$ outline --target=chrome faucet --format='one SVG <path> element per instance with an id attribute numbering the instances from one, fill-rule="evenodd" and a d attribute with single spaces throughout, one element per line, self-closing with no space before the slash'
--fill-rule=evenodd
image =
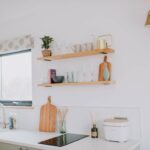
<path id="1" fill-rule="evenodd" d="M 1 102 L 0 105 L 1 110 L 2 108 L 2 113 L 3 121 L 1 122 L 2 126 L 2 128 L 6 128 L 6 122 L 5 109 L 3 104 Z"/>

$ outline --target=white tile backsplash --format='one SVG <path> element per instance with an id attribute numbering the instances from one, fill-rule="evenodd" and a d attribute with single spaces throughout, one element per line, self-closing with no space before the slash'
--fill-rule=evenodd
<path id="1" fill-rule="evenodd" d="M 76 133 L 90 134 L 91 126 L 92 128 L 92 124 L 91 113 L 93 116 L 95 117 L 93 117 L 97 124 L 97 126 L 99 130 L 99 134 L 101 137 L 103 136 L 102 123 L 105 118 L 120 117 L 126 117 L 129 119 L 130 123 L 130 138 L 134 139 L 141 138 L 141 126 L 140 109 L 138 108 L 133 108 L 113 107 L 83 107 L 71 106 L 67 108 L 69 108 L 69 111 L 67 115 L 67 119 L 66 124 L 67 128 L 67 132 Z M 6 115 L 8 119 L 10 112 L 12 113 L 16 113 L 17 121 L 17 128 L 25 129 L 29 129 L 38 130 L 39 124 L 39 113 L 40 107 L 36 107 L 33 109 L 6 109 Z"/>

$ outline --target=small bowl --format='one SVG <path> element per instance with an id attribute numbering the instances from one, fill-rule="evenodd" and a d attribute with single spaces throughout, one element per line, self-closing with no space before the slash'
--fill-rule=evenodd
<path id="1" fill-rule="evenodd" d="M 52 83 L 62 83 L 64 80 L 64 76 L 54 76 L 52 79 Z"/>

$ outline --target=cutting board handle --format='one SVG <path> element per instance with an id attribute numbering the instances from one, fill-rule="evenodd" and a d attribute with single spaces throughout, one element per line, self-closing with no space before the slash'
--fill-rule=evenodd
<path id="1" fill-rule="evenodd" d="M 107 56 L 104 56 L 104 62 L 107 62 Z"/>
<path id="2" fill-rule="evenodd" d="M 51 104 L 51 96 L 48 96 L 48 103 Z"/>

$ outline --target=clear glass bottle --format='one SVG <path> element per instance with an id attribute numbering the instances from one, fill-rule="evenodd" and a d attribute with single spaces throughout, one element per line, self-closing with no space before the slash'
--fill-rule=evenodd
<path id="1" fill-rule="evenodd" d="M 66 133 L 66 120 L 60 120 L 59 123 L 59 132 L 63 134 L 64 133 Z"/>

